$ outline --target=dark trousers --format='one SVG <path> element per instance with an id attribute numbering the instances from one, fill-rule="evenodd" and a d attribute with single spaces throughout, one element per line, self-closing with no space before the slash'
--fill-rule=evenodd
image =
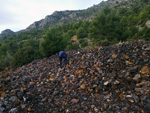
<path id="1" fill-rule="evenodd" d="M 62 60 L 65 59 L 65 63 L 67 64 L 67 57 L 59 57 L 60 63 L 60 68 L 62 68 Z"/>

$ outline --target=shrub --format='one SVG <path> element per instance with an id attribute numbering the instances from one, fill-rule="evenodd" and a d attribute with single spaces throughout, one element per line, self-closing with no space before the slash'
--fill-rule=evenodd
<path id="1" fill-rule="evenodd" d="M 78 43 L 71 43 L 67 45 L 66 50 L 79 49 L 80 48 Z"/>
<path id="2" fill-rule="evenodd" d="M 88 46 L 88 42 L 84 39 L 80 39 L 79 42 L 81 45 L 81 47 L 85 47 Z"/>
<path id="3" fill-rule="evenodd" d="M 8 51 L 6 55 L 4 55 L 0 56 L 0 67 L 2 68 L 10 66 L 11 62 L 13 58 L 13 57 Z"/>
<path id="4" fill-rule="evenodd" d="M 67 41 L 63 36 L 57 27 L 54 27 L 52 28 L 48 31 L 44 37 L 44 39 L 40 44 L 39 49 L 40 47 L 40 53 L 45 57 L 46 55 L 46 57 L 54 54 L 58 52 L 59 51 L 64 50 L 66 47 Z"/>
<path id="5" fill-rule="evenodd" d="M 110 40 L 109 42 L 106 38 L 105 40 L 101 40 L 101 46 L 109 46 L 110 44 Z"/>
<path id="6" fill-rule="evenodd" d="M 14 56 L 13 60 L 12 61 L 12 66 L 17 67 L 27 64 L 34 60 L 34 49 L 33 51 L 32 47 L 28 46 L 29 47 L 25 47 L 23 48 L 18 50 Z"/>

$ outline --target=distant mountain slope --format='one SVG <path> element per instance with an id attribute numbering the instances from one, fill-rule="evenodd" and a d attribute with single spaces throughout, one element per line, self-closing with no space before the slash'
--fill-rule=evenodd
<path id="1" fill-rule="evenodd" d="M 89 20 L 89 21 L 96 17 L 99 13 L 103 7 L 107 5 L 107 6 L 112 7 L 118 8 L 122 8 L 124 7 L 129 8 L 135 5 L 137 6 L 141 6 L 141 7 L 148 2 L 150 2 L 150 0 L 143 0 L 145 1 L 139 0 L 110 0 L 106 1 L 103 1 L 100 3 L 84 10 L 78 10 L 70 11 L 72 10 L 60 11 L 56 11 L 52 14 L 45 17 L 46 18 L 39 21 L 37 21 L 32 24 L 28 27 L 27 28 L 26 30 L 37 29 L 45 28 L 49 28 L 55 25 L 59 25 L 66 24 L 72 22 L 77 22 L 81 20 Z"/>
<path id="2" fill-rule="evenodd" d="M 52 14 L 47 16 L 43 19 L 39 21 L 37 21 L 32 24 L 28 27 L 27 28 L 26 30 L 37 29 L 45 28 L 49 28 L 55 25 L 59 25 L 66 24 L 72 22 L 77 22 L 81 20 L 89 20 L 89 21 L 96 17 L 100 11 L 105 5 L 109 4 L 109 3 L 102 1 L 104 2 L 102 2 L 97 5 L 95 5 L 91 7 L 84 10 L 72 10 L 60 11 L 56 11 Z"/>
<path id="3" fill-rule="evenodd" d="M 9 37 L 15 34 L 15 32 L 11 31 L 13 30 L 7 29 L 3 31 L 2 32 L 0 35 L 0 39 L 7 37 Z"/>
<path id="4" fill-rule="evenodd" d="M 45 19 L 43 19 L 39 21 L 37 21 L 32 24 L 28 27 L 27 26 L 27 30 L 38 28 L 44 28 L 51 27 L 55 25 L 60 25 L 71 22 L 71 21 L 78 20 L 78 19 L 77 15 L 82 11 L 78 10 L 80 11 L 72 11 L 66 10 L 68 11 L 56 11 L 51 15 L 46 16 Z"/>

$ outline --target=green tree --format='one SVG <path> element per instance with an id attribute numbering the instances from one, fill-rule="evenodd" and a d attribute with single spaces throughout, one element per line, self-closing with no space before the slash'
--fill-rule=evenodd
<path id="1" fill-rule="evenodd" d="M 110 9 L 112 8 L 105 7 L 95 19 L 94 19 L 89 27 L 89 37 L 91 37 L 93 42 L 94 43 L 96 43 L 93 45 L 110 45 L 112 43 L 117 43 L 115 42 L 121 40 L 120 37 L 122 36 L 123 30 L 123 24 L 119 21 L 121 20 L 121 16 L 117 14 L 116 10 Z M 123 23 L 123 20 L 122 21 Z"/>
<path id="2" fill-rule="evenodd" d="M 65 40 L 60 30 L 56 28 L 58 28 L 59 27 L 54 27 L 52 28 L 48 31 L 44 37 L 44 39 L 40 44 L 40 51 L 43 56 L 48 56 L 52 55 L 61 50 L 64 50 L 66 46 L 67 42 L 67 40 Z"/>
<path id="3" fill-rule="evenodd" d="M 150 16 L 150 5 L 149 5 L 143 9 L 140 13 L 138 19 L 139 19 L 139 23 L 144 25 L 147 20 L 149 20 Z"/>
<path id="4" fill-rule="evenodd" d="M 126 30 L 123 34 L 121 38 L 120 36 L 121 41 L 125 41 L 129 38 L 131 37 L 132 33 L 132 31 L 130 30 Z"/>
<path id="5" fill-rule="evenodd" d="M 87 34 L 83 27 L 80 27 L 77 31 L 76 33 L 79 39 L 80 38 L 84 38 L 88 35 Z"/>
<path id="6" fill-rule="evenodd" d="M 75 35 L 75 31 L 71 29 L 70 30 L 69 29 L 67 33 L 69 37 L 71 37 Z"/>
<path id="7" fill-rule="evenodd" d="M 34 51 L 32 47 L 28 46 L 29 47 L 25 47 L 23 48 L 18 50 L 14 56 L 13 60 L 12 61 L 12 66 L 17 67 L 27 64 L 34 60 Z"/>
<path id="8" fill-rule="evenodd" d="M 0 58 L 0 67 L 9 67 L 13 58 L 13 57 L 8 51 L 6 55 L 1 55 Z"/>
<path id="9" fill-rule="evenodd" d="M 79 49 L 80 48 L 78 43 L 77 43 L 73 41 L 69 41 L 67 45 L 66 50 L 68 50 L 72 49 L 70 50 L 75 49 Z"/>
<path id="10" fill-rule="evenodd" d="M 0 48 L 0 54 L 2 55 L 6 55 L 8 50 L 10 49 L 9 43 L 7 42 L 8 43 L 3 43 L 1 47 Z"/>
<path id="11" fill-rule="evenodd" d="M 85 47 L 88 46 L 88 43 L 86 39 L 80 39 L 79 42 L 81 45 L 81 47 Z"/>
<path id="12" fill-rule="evenodd" d="M 128 9 L 126 8 L 121 8 L 120 10 L 119 8 L 119 13 L 118 14 L 122 16 L 127 16 L 128 14 Z"/>

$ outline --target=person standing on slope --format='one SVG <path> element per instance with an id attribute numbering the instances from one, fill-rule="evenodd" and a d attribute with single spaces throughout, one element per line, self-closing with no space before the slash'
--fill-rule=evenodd
<path id="1" fill-rule="evenodd" d="M 59 58 L 60 64 L 60 68 L 62 68 L 62 59 L 65 59 L 66 65 L 67 63 L 67 54 L 63 51 L 61 51 L 57 53 Z"/>

